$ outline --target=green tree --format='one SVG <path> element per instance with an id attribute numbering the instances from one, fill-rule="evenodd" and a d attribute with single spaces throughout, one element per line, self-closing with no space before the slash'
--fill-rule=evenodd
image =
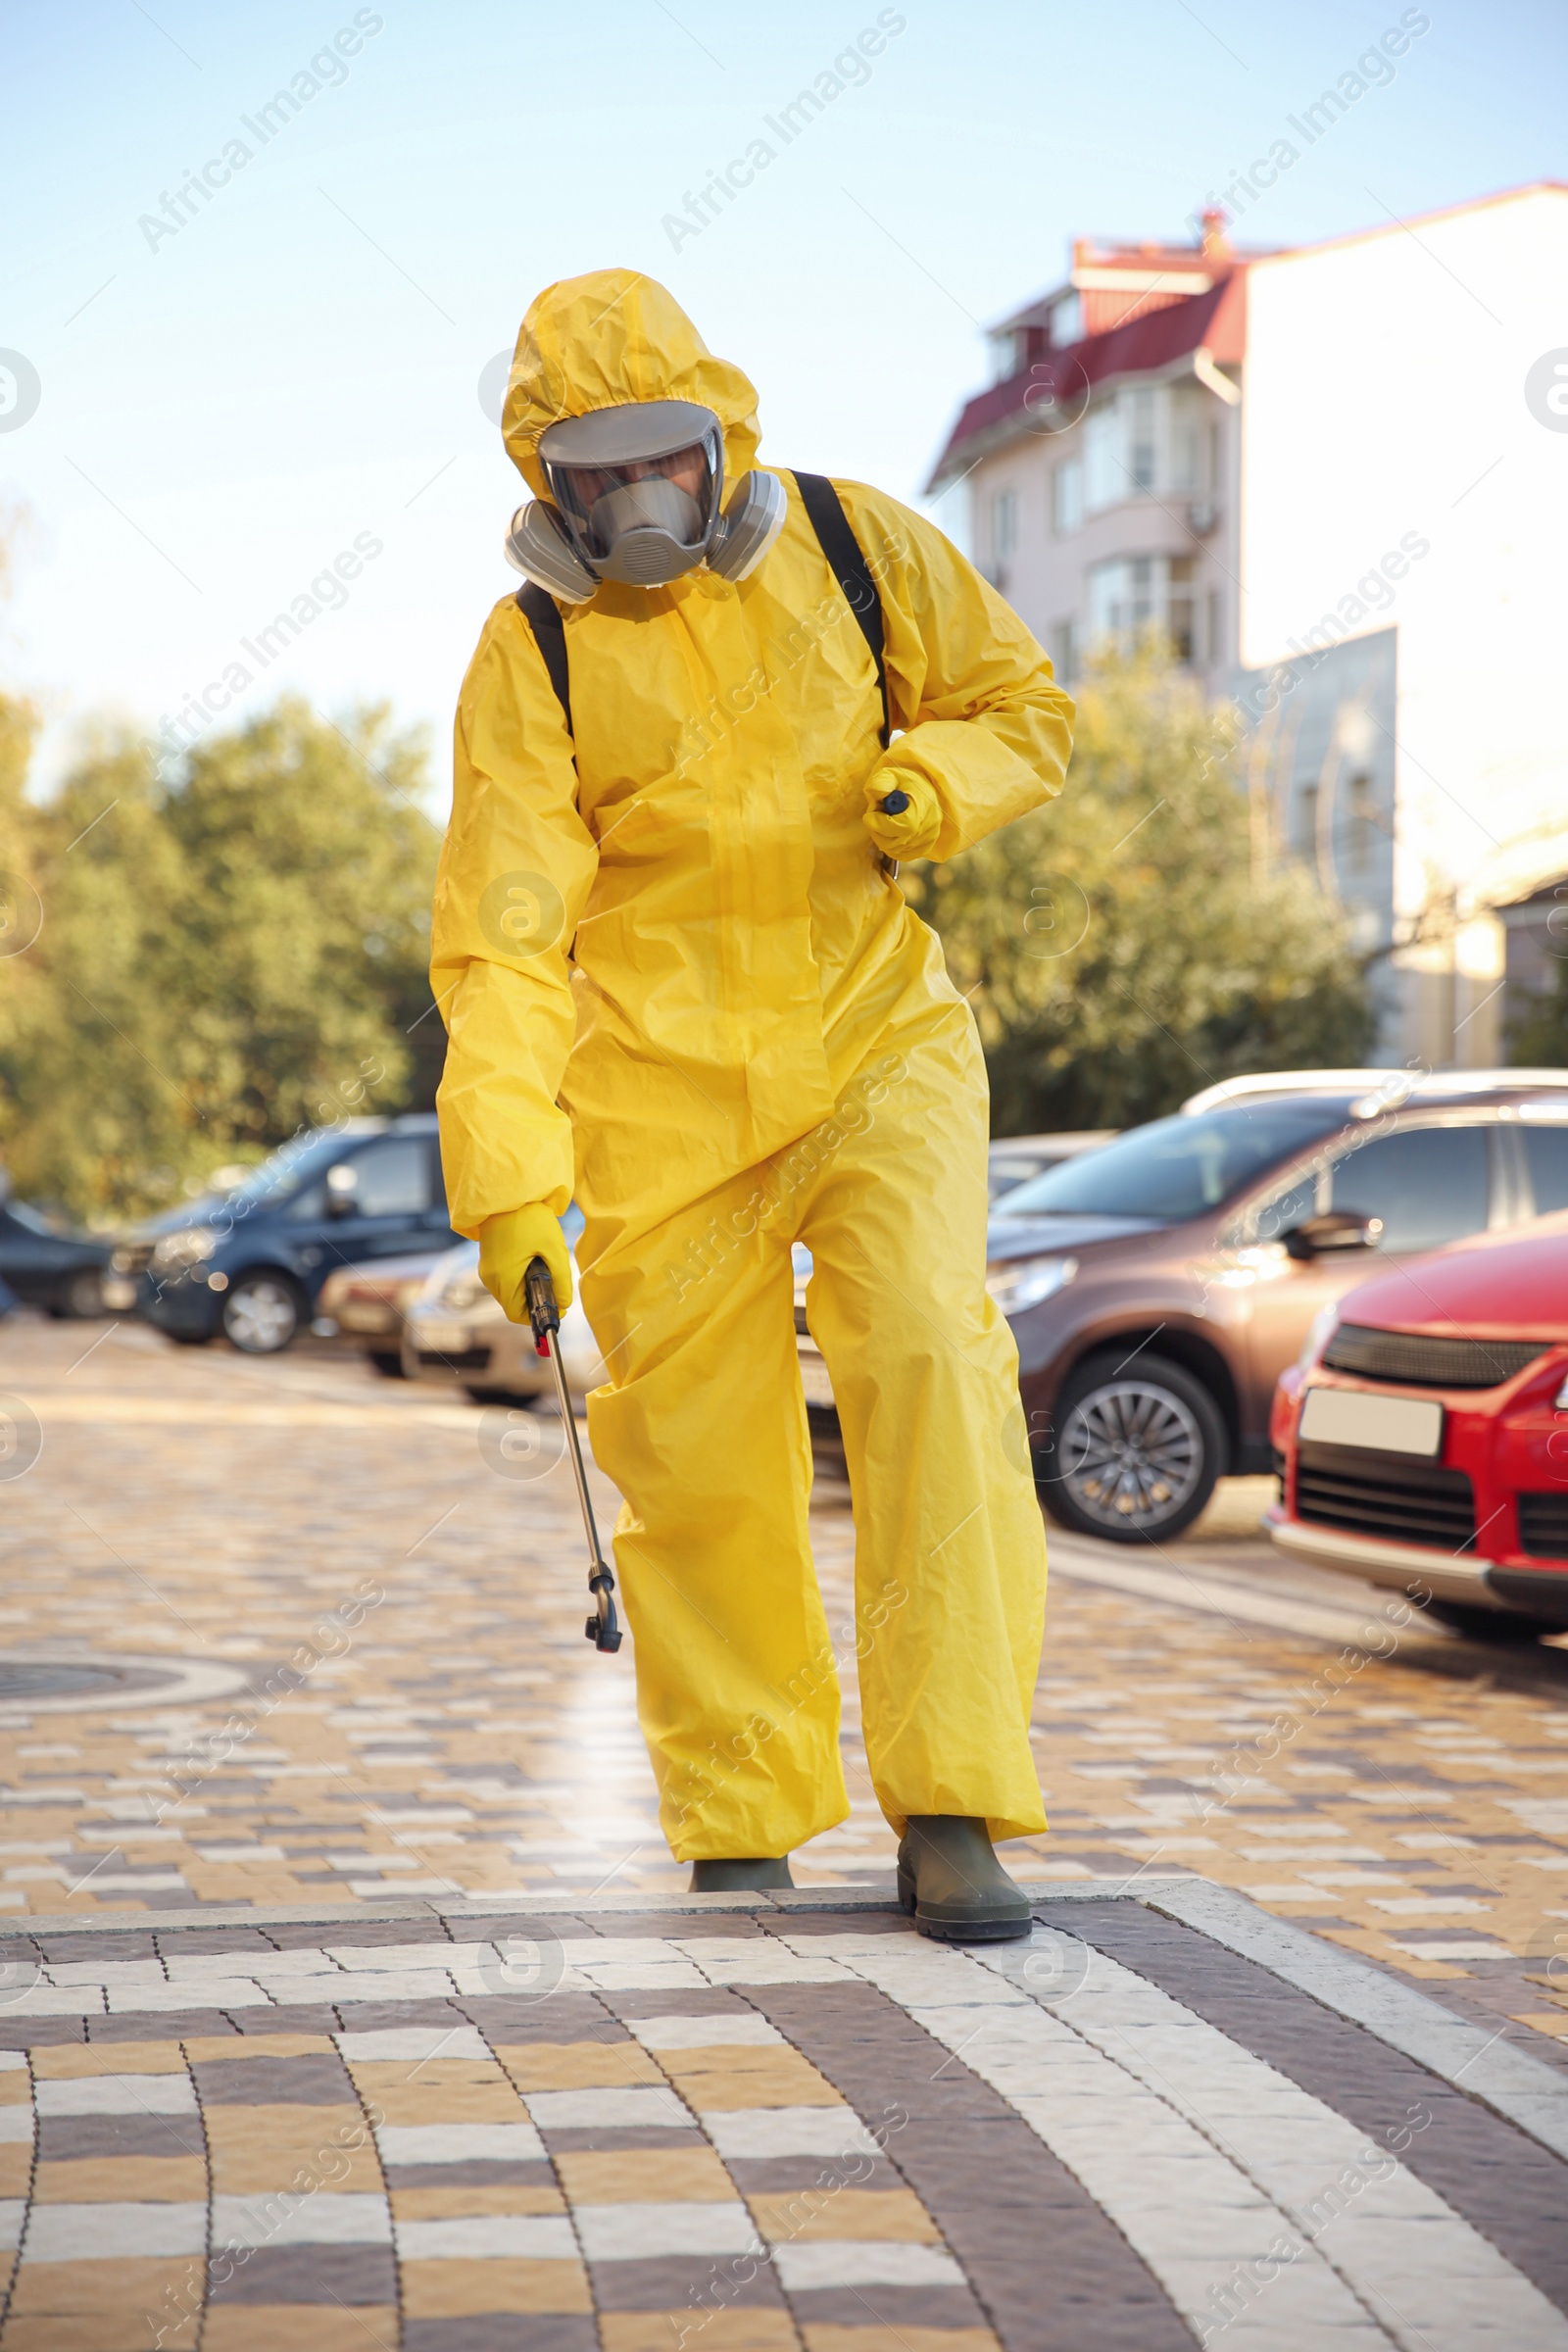
<path id="1" fill-rule="evenodd" d="M 18 1191 L 56 1200 L 78 1214 L 105 1221 L 160 1204 L 224 1162 L 255 1158 L 298 1128 L 361 1108 L 395 1109 L 430 1100 L 443 1040 L 436 1015 L 419 1025 L 431 1042 L 421 1057 L 407 1033 L 430 1002 L 424 975 L 437 832 L 416 803 L 424 773 L 420 745 L 392 732 L 384 710 L 361 713 L 340 729 L 289 699 L 236 732 L 208 737 L 172 787 L 158 778 L 145 746 L 115 741 L 92 747 L 52 803 L 19 811 L 31 875 L 45 908 L 36 945 L 0 967 L 0 1136 Z"/>
<path id="2" fill-rule="evenodd" d="M 1074 756 L 1062 797 L 954 860 L 913 874 L 911 895 L 943 938 L 950 973 L 974 1004 L 990 1069 L 994 1133 L 1127 1125 L 1170 1110 L 1206 1083 L 1248 1070 L 1357 1063 L 1369 1049 L 1374 1024 L 1363 973 L 1349 949 L 1343 919 L 1297 864 L 1256 871 L 1246 804 L 1231 771 L 1235 719 L 1205 707 L 1195 688 L 1155 648 L 1097 664 L 1081 691 Z"/>
<path id="3" fill-rule="evenodd" d="M 181 860 L 163 821 L 143 755 L 130 747 L 99 746 L 82 760 L 56 801 L 45 808 L 24 807 L 22 833 L 42 910 L 42 928 L 31 946 L 0 968 L 9 1015 L 0 1061 L 0 1110 L 6 1162 L 18 1191 L 97 1219 L 170 1198 L 203 1139 L 198 1108 L 184 1097 L 179 1006 L 170 995 L 160 956 L 184 896 Z"/>

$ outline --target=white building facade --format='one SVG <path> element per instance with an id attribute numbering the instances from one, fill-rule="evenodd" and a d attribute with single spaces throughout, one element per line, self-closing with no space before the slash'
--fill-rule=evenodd
<path id="1" fill-rule="evenodd" d="M 961 412 L 930 486 L 968 492 L 970 551 L 1072 679 L 1095 643 L 1160 628 L 1209 696 L 1238 696 L 1253 726 L 1241 768 L 1266 808 L 1271 854 L 1308 860 L 1371 964 L 1386 1058 L 1463 1068 L 1501 1059 L 1510 914 L 1568 877 L 1568 723 L 1562 578 L 1568 542 L 1568 188 L 1544 184 L 1312 248 L 1233 255 L 1213 215 L 1199 247 L 1075 247 L 1070 278 L 992 333 L 998 379 Z M 1556 935 L 1534 923 L 1532 985 L 1550 964 Z"/>

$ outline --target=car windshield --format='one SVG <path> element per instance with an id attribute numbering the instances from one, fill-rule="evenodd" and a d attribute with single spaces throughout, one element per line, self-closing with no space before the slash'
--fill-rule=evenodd
<path id="1" fill-rule="evenodd" d="M 51 1238 L 59 1238 L 63 1231 L 62 1226 L 35 1206 L 12 1200 L 4 1204 L 15 1222 L 35 1235 Z"/>
<path id="2" fill-rule="evenodd" d="M 255 1206 L 265 1200 L 274 1199 L 296 1184 L 319 1173 L 323 1167 L 352 1152 L 354 1139 L 346 1138 L 342 1130 L 325 1130 L 285 1144 L 229 1190 L 210 1196 L 211 1200 Z"/>
<path id="3" fill-rule="evenodd" d="M 1219 1206 L 1273 1165 L 1343 1126 L 1348 1103 L 1343 1099 L 1304 1100 L 1297 1098 L 1166 1117 L 1138 1128 L 1089 1153 L 1049 1170 L 1004 1197 L 997 1211 L 1003 1217 L 1064 1213 L 1183 1221 Z"/>

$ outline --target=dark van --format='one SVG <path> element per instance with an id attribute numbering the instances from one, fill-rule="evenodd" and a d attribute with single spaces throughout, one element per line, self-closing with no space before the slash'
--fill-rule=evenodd
<path id="1" fill-rule="evenodd" d="M 110 1296 L 116 1281 L 135 1289 L 139 1313 L 178 1343 L 201 1346 L 221 1333 L 246 1354 L 271 1354 L 287 1347 L 312 1318 L 318 1295 L 328 1276 L 340 1266 L 457 1245 L 448 1217 L 434 1114 L 416 1113 L 389 1119 L 360 1118 L 292 1138 L 230 1192 L 210 1195 L 149 1221 L 122 1240 L 111 1260 Z"/>

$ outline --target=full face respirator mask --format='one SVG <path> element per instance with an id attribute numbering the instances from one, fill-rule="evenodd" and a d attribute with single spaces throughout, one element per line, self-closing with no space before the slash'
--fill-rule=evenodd
<path id="1" fill-rule="evenodd" d="M 509 563 L 563 602 L 586 603 L 605 579 L 645 588 L 662 586 L 702 564 L 727 581 L 741 581 L 760 563 L 787 518 L 787 497 L 779 477 L 757 469 L 745 475 L 724 508 L 722 428 L 714 412 L 695 403 L 671 400 L 622 405 L 555 422 L 540 438 L 538 454 L 550 500 L 529 502 L 514 515 L 504 547 Z"/>

